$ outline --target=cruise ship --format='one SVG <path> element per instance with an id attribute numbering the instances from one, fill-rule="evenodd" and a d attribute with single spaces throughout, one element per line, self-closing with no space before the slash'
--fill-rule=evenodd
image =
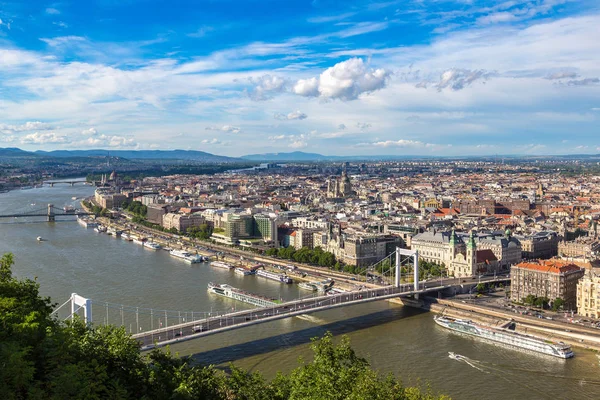
<path id="1" fill-rule="evenodd" d="M 173 256 L 181 259 L 191 264 L 205 262 L 205 257 L 204 257 L 200 255 L 195 255 L 186 251 L 182 250 L 178 250 L 174 249 L 169 252 L 169 254 Z"/>
<path id="2" fill-rule="evenodd" d="M 221 268 L 228 269 L 230 270 L 234 268 L 233 266 L 224 262 L 218 261 L 214 261 L 210 263 L 211 266 Z"/>
<path id="3" fill-rule="evenodd" d="M 439 325 L 445 328 L 458 332 L 478 337 L 520 349 L 528 350 L 565 359 L 573 357 L 574 354 L 570 346 L 562 342 L 551 341 L 530 335 L 522 334 L 508 329 L 488 327 L 476 324 L 469 320 L 457 319 L 445 316 L 435 316 L 434 321 Z"/>
<path id="4" fill-rule="evenodd" d="M 208 291 L 215 294 L 233 299 L 240 301 L 260 307 L 272 307 L 280 303 L 276 300 L 250 293 L 246 292 L 226 284 L 215 284 L 211 282 L 208 285 Z"/>
<path id="5" fill-rule="evenodd" d="M 256 273 L 258 275 L 266 278 L 284 283 L 289 284 L 293 283 L 293 280 L 291 278 L 284 274 L 279 274 L 262 269 L 258 269 Z"/>

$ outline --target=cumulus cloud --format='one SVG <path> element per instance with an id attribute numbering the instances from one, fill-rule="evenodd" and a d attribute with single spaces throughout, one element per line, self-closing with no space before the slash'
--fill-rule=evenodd
<path id="1" fill-rule="evenodd" d="M 600 83 L 600 78 L 583 78 L 585 79 L 575 80 L 571 80 L 567 82 L 567 85 L 572 86 L 584 86 L 595 85 L 599 83 Z"/>
<path id="2" fill-rule="evenodd" d="M 94 128 L 93 127 L 82 131 L 81 134 L 87 136 L 96 136 L 98 133 L 98 131 Z"/>
<path id="3" fill-rule="evenodd" d="M 301 96 L 314 97 L 320 97 L 325 99 L 356 100 L 362 93 L 369 93 L 384 88 L 386 85 L 391 73 L 384 69 L 369 69 L 361 58 L 353 58 L 346 61 L 338 63 L 324 71 L 318 78 L 302 79 L 298 81 L 293 88 L 293 92 Z"/>
<path id="4" fill-rule="evenodd" d="M 39 133 L 41 132 L 34 132 L 36 133 L 28 134 L 21 138 L 21 143 L 26 144 L 47 144 L 68 143 L 69 141 L 66 136 L 62 135 L 58 135 L 53 132 Z"/>
<path id="5" fill-rule="evenodd" d="M 345 130 L 346 129 L 346 125 L 342 123 L 343 124 L 339 124 L 337 127 L 337 129 L 341 130 Z"/>
<path id="6" fill-rule="evenodd" d="M 281 140 L 286 138 L 286 135 L 275 135 L 273 136 L 269 136 L 268 139 L 271 140 Z"/>
<path id="7" fill-rule="evenodd" d="M 435 144 L 425 143 L 420 141 L 401 139 L 395 141 L 391 140 L 374 142 L 370 144 L 377 147 L 388 147 L 409 148 L 421 148 L 437 146 Z"/>
<path id="8" fill-rule="evenodd" d="M 78 147 L 113 147 L 117 148 L 128 147 L 134 147 L 138 146 L 134 139 L 116 135 L 94 134 L 87 139 L 74 144 Z"/>
<path id="9" fill-rule="evenodd" d="M 372 125 L 369 123 L 356 122 L 356 127 L 360 129 L 361 130 L 365 130 L 371 128 Z"/>
<path id="10" fill-rule="evenodd" d="M 302 148 L 307 147 L 308 143 L 305 141 L 301 140 L 297 140 L 290 143 L 288 147 L 293 148 Z"/>
<path id="11" fill-rule="evenodd" d="M 224 125 L 220 127 L 214 126 L 212 126 L 206 127 L 205 130 L 213 130 L 231 133 L 239 133 L 241 130 L 241 128 L 229 125 Z"/>
<path id="12" fill-rule="evenodd" d="M 56 15 L 60 14 L 60 11 L 58 9 L 49 7 L 50 8 L 46 8 L 45 13 L 51 15 Z"/>
<path id="13" fill-rule="evenodd" d="M 0 124 L 0 132 L 4 134 L 12 134 L 17 132 L 21 132 L 45 130 L 51 130 L 55 128 L 52 125 L 38 121 L 28 121 L 23 124 L 19 125 L 10 125 Z"/>
<path id="14" fill-rule="evenodd" d="M 222 142 L 216 138 L 212 138 L 214 139 L 205 139 L 200 142 L 203 144 L 220 144 L 224 143 Z"/>
<path id="15" fill-rule="evenodd" d="M 247 80 L 254 86 L 251 90 L 247 92 L 249 97 L 254 100 L 261 101 L 270 99 L 276 94 L 284 92 L 287 88 L 288 82 L 286 79 L 277 76 L 266 74 L 257 78 L 251 77 Z"/>
<path id="16" fill-rule="evenodd" d="M 440 91 L 448 87 L 452 90 L 460 90 L 465 88 L 465 87 L 478 80 L 487 80 L 493 73 L 483 70 L 472 70 L 455 68 L 444 71 L 441 75 L 439 82 L 435 85 L 439 91 Z"/>
<path id="17" fill-rule="evenodd" d="M 277 113 L 274 114 L 274 118 L 280 120 L 302 120 L 307 118 L 306 114 L 298 110 L 290 113 L 286 115 L 285 114 Z"/>

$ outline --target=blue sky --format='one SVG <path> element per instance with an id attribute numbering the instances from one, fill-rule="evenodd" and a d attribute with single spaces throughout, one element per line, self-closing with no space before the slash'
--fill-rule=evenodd
<path id="1" fill-rule="evenodd" d="M 209 1 L 101 0 L 47 2 L 0 0 L 0 146 L 28 149 L 193 149 L 231 156 L 268 152 L 307 151 L 335 155 L 411 154 L 440 155 L 600 153 L 600 2 L 589 0 L 491 0 L 336 1 L 222 0 Z"/>

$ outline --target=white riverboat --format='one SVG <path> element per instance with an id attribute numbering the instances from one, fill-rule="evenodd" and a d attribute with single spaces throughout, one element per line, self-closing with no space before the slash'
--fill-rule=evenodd
<path id="1" fill-rule="evenodd" d="M 227 263 L 219 261 L 213 261 L 209 264 L 213 267 L 221 268 L 230 270 L 234 268 L 233 266 Z"/>
<path id="2" fill-rule="evenodd" d="M 279 301 L 247 292 L 241 290 L 226 284 L 215 284 L 211 282 L 208 285 L 208 291 L 215 294 L 233 299 L 258 306 L 259 307 L 271 307 L 275 306 L 280 303 Z"/>
<path id="3" fill-rule="evenodd" d="M 92 228 L 94 228 L 98 226 L 98 223 L 88 218 L 77 217 L 77 221 L 79 224 L 87 229 Z"/>
<path id="4" fill-rule="evenodd" d="M 510 346 L 515 348 L 528 350 L 565 359 L 573 357 L 574 353 L 569 345 L 562 342 L 553 341 L 544 339 L 531 335 L 522 334 L 506 328 L 494 328 L 476 324 L 469 320 L 457 319 L 445 316 L 435 316 L 434 321 L 439 325 L 445 328 L 461 333 L 470 335 L 494 342 Z"/>
<path id="5" fill-rule="evenodd" d="M 246 276 L 255 274 L 255 271 L 251 270 L 241 267 L 236 267 L 234 271 L 236 274 Z"/>
<path id="6" fill-rule="evenodd" d="M 143 243 L 143 247 L 152 250 L 158 250 L 162 247 L 157 243 L 153 242 L 149 242 L 147 241 Z"/>
<path id="7" fill-rule="evenodd" d="M 191 253 L 184 250 L 180 250 L 174 249 L 169 251 L 170 255 L 183 260 L 191 264 L 197 263 L 201 263 L 206 261 L 205 257 L 204 257 L 200 255 L 195 255 Z"/>
<path id="8" fill-rule="evenodd" d="M 272 272 L 262 269 L 258 269 L 256 273 L 256 275 L 264 277 L 271 280 L 278 281 L 283 283 L 290 284 L 294 282 L 291 278 L 284 274 L 280 274 Z"/>

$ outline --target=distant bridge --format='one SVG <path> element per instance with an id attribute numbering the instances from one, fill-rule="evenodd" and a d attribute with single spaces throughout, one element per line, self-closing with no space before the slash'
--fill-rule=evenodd
<path id="1" fill-rule="evenodd" d="M 0 215 L 0 218 L 9 218 L 32 217 L 46 217 L 48 222 L 54 222 L 56 217 L 69 216 L 76 216 L 95 215 L 85 211 L 74 209 L 71 211 L 65 211 L 64 209 L 56 207 L 52 204 L 48 204 L 46 208 L 44 208 L 26 212 Z"/>
<path id="2" fill-rule="evenodd" d="M 43 181 L 43 184 L 47 184 L 51 186 L 52 188 L 56 184 L 68 184 L 71 186 L 73 186 L 78 183 L 89 184 L 93 184 L 91 183 L 86 180 L 62 180 L 60 181 Z"/>

